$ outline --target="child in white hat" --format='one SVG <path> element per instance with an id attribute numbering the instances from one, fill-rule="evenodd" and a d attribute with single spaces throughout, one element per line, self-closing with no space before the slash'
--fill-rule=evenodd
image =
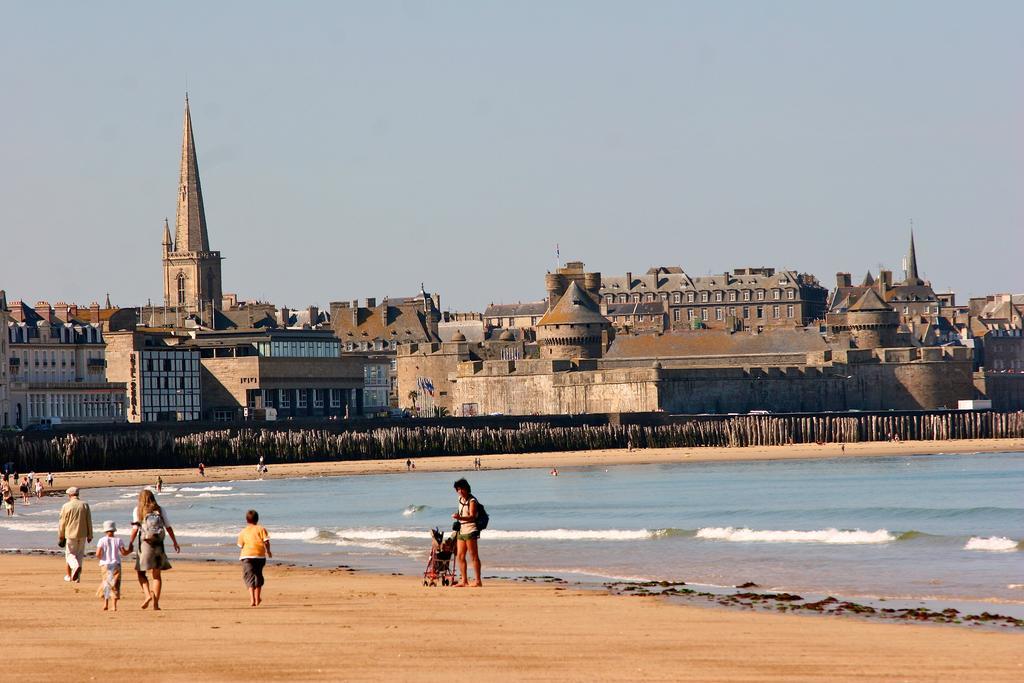
<path id="1" fill-rule="evenodd" d="M 117 606 L 120 595 L 121 569 L 121 557 L 129 554 L 130 550 L 124 545 L 123 540 L 115 535 L 117 530 L 115 522 L 111 520 L 103 521 L 103 530 L 105 535 L 97 541 L 96 550 L 96 556 L 99 560 L 100 567 L 103 580 L 96 594 L 104 599 L 104 612 L 109 609 L 111 600 L 113 600 L 113 611 L 117 611 Z"/>

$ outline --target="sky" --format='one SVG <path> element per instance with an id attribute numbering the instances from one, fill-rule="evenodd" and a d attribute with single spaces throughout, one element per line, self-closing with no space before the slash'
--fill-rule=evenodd
<path id="1" fill-rule="evenodd" d="M 0 24 L 0 123 L 0 285 L 11 298 L 88 303 L 108 294 L 117 306 L 162 303 L 161 244 L 164 217 L 174 224 L 185 90 L 189 91 L 211 246 L 223 253 L 224 291 L 293 308 L 333 301 L 439 292 L 444 310 L 480 311 L 489 304 L 542 299 L 544 273 L 556 266 L 556 253 L 611 276 L 675 264 L 694 276 L 759 265 L 810 272 L 831 288 L 837 271 L 900 270 L 913 220 L 920 271 L 937 289 L 957 291 L 958 299 L 1024 289 L 1019 267 L 1024 221 L 1024 2 L 540 2 L 322 2 L 29 3 L 5 1 Z"/>

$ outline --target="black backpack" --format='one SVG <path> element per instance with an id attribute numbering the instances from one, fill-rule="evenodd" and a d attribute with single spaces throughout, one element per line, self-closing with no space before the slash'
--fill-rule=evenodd
<path id="1" fill-rule="evenodd" d="M 479 499 L 476 499 L 476 514 L 475 523 L 477 531 L 481 531 L 487 528 L 489 521 L 489 515 Z"/>

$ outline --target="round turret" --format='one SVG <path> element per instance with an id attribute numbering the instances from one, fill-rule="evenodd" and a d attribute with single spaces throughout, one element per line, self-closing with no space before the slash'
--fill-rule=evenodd
<path id="1" fill-rule="evenodd" d="M 584 289 L 589 293 L 596 295 L 600 292 L 601 284 L 602 280 L 600 272 L 593 272 L 591 273 L 585 273 L 584 278 Z"/>
<path id="2" fill-rule="evenodd" d="M 466 336 L 460 330 L 456 330 L 451 339 L 452 342 L 466 342 L 467 340 Z"/>
<path id="3" fill-rule="evenodd" d="M 603 354 L 604 335 L 611 327 L 610 322 L 602 316 L 596 302 L 580 288 L 576 282 L 571 282 L 568 288 L 557 304 L 549 310 L 537 325 L 537 340 L 542 358 L 557 359 L 600 358 Z"/>
<path id="4" fill-rule="evenodd" d="M 515 336 L 510 329 L 506 329 L 499 335 L 499 341 L 506 342 L 515 342 Z"/>

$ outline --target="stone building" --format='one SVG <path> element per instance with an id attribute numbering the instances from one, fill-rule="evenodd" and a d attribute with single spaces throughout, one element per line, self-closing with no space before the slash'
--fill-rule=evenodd
<path id="1" fill-rule="evenodd" d="M 7 427 L 11 424 L 8 369 L 9 365 L 8 344 L 8 334 L 0 334 L 0 428 Z M 9 316 L 5 291 L 0 288 L 0 333 L 8 329 Z"/>
<path id="2" fill-rule="evenodd" d="M 610 335 L 609 325 L 579 282 L 572 280 L 537 326 L 539 357 L 527 356 L 515 360 L 472 358 L 455 348 L 428 354 L 444 366 L 437 373 L 448 372 L 445 400 L 461 415 L 497 413 L 513 415 L 648 411 L 684 413 L 721 413 L 766 410 L 774 412 L 807 412 L 861 410 L 909 410 L 955 407 L 959 399 L 976 397 L 970 349 L 961 347 L 929 348 L 891 346 L 897 340 L 898 314 L 871 288 L 830 321 L 835 332 L 826 340 L 815 327 L 777 326 L 739 330 L 728 327 L 643 335 Z"/>
<path id="3" fill-rule="evenodd" d="M 929 281 L 920 278 L 913 234 L 911 234 L 910 245 L 905 260 L 905 278 L 899 282 L 894 282 L 892 271 L 881 269 L 877 278 L 868 271 L 860 285 L 854 285 L 849 273 L 841 272 L 836 274 L 836 287 L 830 297 L 828 308 L 830 313 L 841 313 L 858 300 L 870 289 L 875 289 L 881 299 L 892 307 L 899 317 L 899 322 L 908 330 L 926 324 L 937 324 L 945 312 L 944 308 L 955 307 L 955 296 L 951 293 L 936 294 Z"/>
<path id="4" fill-rule="evenodd" d="M 207 320 L 212 319 L 214 310 L 222 306 L 221 252 L 211 250 L 210 246 L 188 98 L 186 94 L 184 116 L 182 150 L 175 231 L 173 241 L 169 225 L 165 219 L 162 245 L 164 306 Z"/>
<path id="5" fill-rule="evenodd" d="M 552 294 L 550 308 L 537 324 L 537 341 L 542 359 L 599 358 L 610 341 L 611 324 L 602 314 L 593 297 L 582 289 L 576 280 L 572 280 L 566 289 Z"/>
<path id="6" fill-rule="evenodd" d="M 105 334 L 108 378 L 113 381 L 122 382 L 127 386 L 127 418 L 130 423 L 201 420 L 202 412 L 200 378 L 200 351 L 179 345 L 190 336 L 168 329 L 149 329 L 140 327 L 132 330 L 110 331 Z"/>
<path id="7" fill-rule="evenodd" d="M 202 419 L 232 420 L 259 415 L 274 416 L 278 419 L 301 418 L 341 418 L 360 415 L 363 411 L 364 359 L 340 354 L 340 343 L 329 330 L 288 330 L 219 331 L 196 331 L 181 346 L 199 352 Z"/>
<path id="8" fill-rule="evenodd" d="M 463 334 L 457 331 L 449 342 L 404 344 L 399 346 L 397 360 L 397 386 L 399 407 L 417 414 L 431 416 L 442 414 L 465 416 L 478 414 L 464 411 L 463 406 L 453 401 L 453 380 L 460 364 L 469 361 L 491 360 L 497 362 L 517 362 L 531 355 L 536 356 L 536 346 L 517 339 L 510 330 L 503 330 L 497 337 L 478 342 L 468 341 Z"/>
<path id="9" fill-rule="evenodd" d="M 533 329 L 547 310 L 547 300 L 510 304 L 491 304 L 484 310 L 483 317 L 486 326 L 493 329 Z"/>
<path id="10" fill-rule="evenodd" d="M 58 317 L 49 303 L 42 301 L 31 307 L 19 300 L 10 302 L 7 333 L 10 423 L 23 427 L 43 423 L 93 423 L 125 421 L 126 384 L 108 381 L 106 375 L 105 342 L 100 324 L 82 323 L 68 318 L 66 310 L 61 309 L 64 318 Z"/>
<path id="11" fill-rule="evenodd" d="M 645 274 L 626 273 L 623 277 L 600 277 L 599 297 L 609 306 L 614 304 L 663 302 L 668 309 L 669 325 L 674 330 L 701 328 L 738 330 L 745 329 L 760 330 L 775 327 L 804 326 L 824 318 L 828 293 L 813 275 L 790 270 L 777 272 L 774 268 L 740 268 L 720 274 L 694 277 L 687 274 L 679 266 L 650 268 Z"/>

